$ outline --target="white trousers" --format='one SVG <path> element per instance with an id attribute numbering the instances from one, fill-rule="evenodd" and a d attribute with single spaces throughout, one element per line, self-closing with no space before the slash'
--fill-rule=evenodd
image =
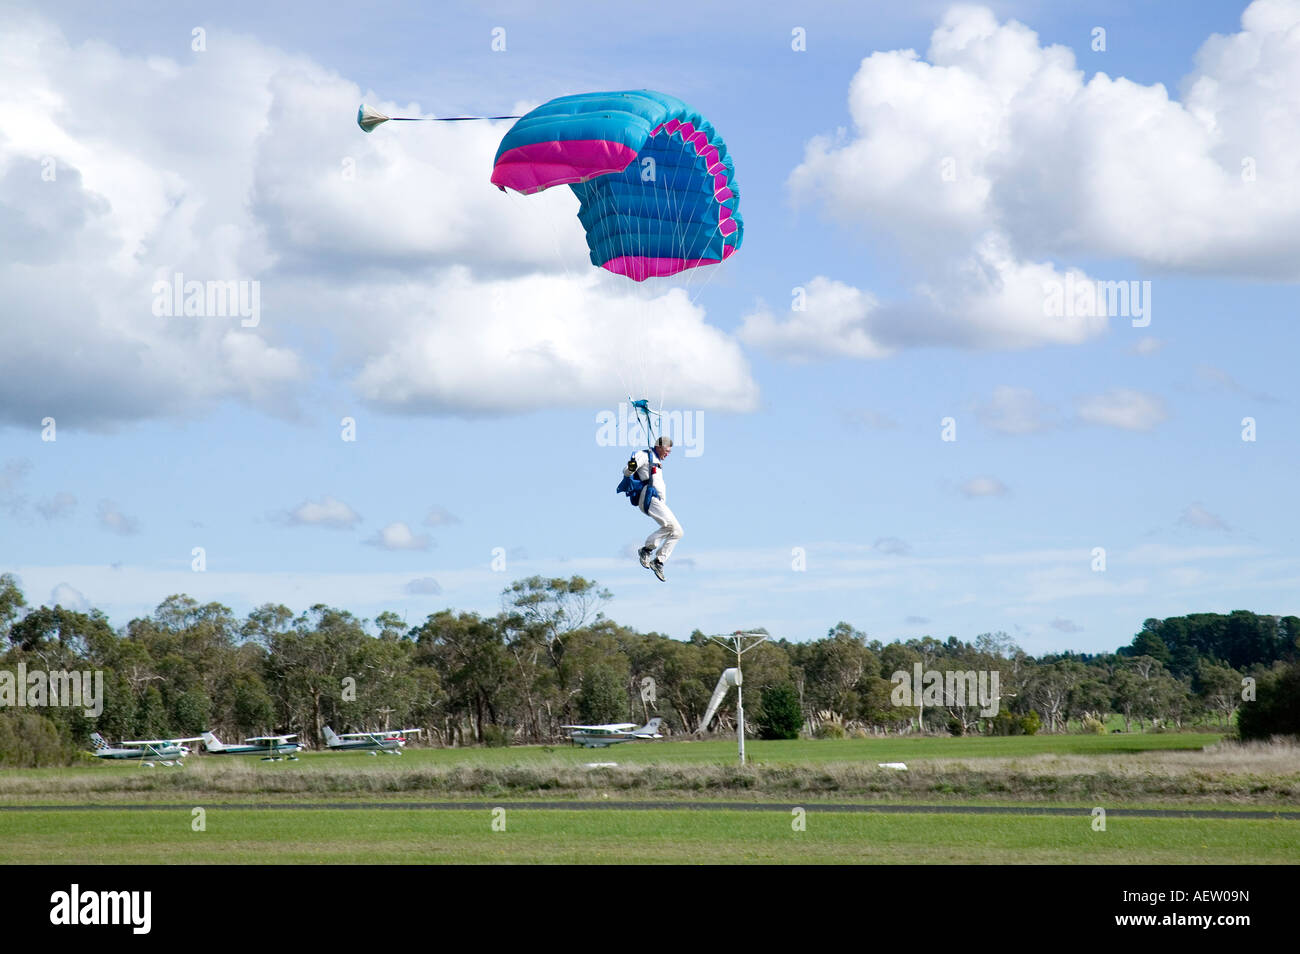
<path id="1" fill-rule="evenodd" d="M 658 548 L 657 558 L 661 561 L 667 561 L 677 542 L 682 538 L 684 531 L 672 512 L 659 497 L 651 499 L 648 509 L 648 515 L 658 523 L 659 527 L 647 537 L 644 547 L 651 549 Z"/>

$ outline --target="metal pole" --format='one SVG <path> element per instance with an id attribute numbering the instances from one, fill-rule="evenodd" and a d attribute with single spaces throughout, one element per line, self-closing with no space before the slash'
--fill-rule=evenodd
<path id="1" fill-rule="evenodd" d="M 743 701 L 741 695 L 741 687 L 737 686 L 738 693 L 737 712 L 738 721 L 737 730 L 739 753 L 739 761 L 741 766 L 745 766 L 744 727 L 744 718 Z"/>
<path id="2" fill-rule="evenodd" d="M 737 732 L 738 738 L 739 760 L 741 767 L 745 765 L 743 692 L 742 685 L 737 684 Z M 737 657 L 737 668 L 740 672 L 741 642 L 741 637 L 735 637 Z"/>

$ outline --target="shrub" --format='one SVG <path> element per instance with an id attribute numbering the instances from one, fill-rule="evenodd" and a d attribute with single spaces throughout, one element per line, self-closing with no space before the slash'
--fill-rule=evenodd
<path id="1" fill-rule="evenodd" d="M 1089 716 L 1083 720 L 1082 731 L 1086 734 L 1104 735 L 1107 734 L 1105 725 L 1099 720 L 1093 717 Z"/>
<path id="2" fill-rule="evenodd" d="M 1023 715 L 1019 715 L 1003 710 L 990 721 L 992 734 L 1002 736 L 1025 735 L 1035 735 L 1042 725 L 1037 712 L 1033 710 Z"/>
<path id="3" fill-rule="evenodd" d="M 962 721 L 954 717 L 949 720 L 947 728 L 951 736 L 963 736 L 965 733 L 965 727 Z"/>
<path id="4" fill-rule="evenodd" d="M 814 732 L 815 737 L 821 739 L 841 739 L 845 738 L 847 734 L 845 728 L 841 723 L 833 721 L 827 721 L 821 723 Z"/>
<path id="5" fill-rule="evenodd" d="M 492 724 L 482 726 L 483 744 L 488 747 L 505 747 L 510 745 L 513 733 L 511 729 L 506 728 Z"/>
<path id="6" fill-rule="evenodd" d="M 54 722 L 39 713 L 9 710 L 0 712 L 0 764 L 15 767 L 34 767 L 71 764 L 79 755 L 78 751 L 62 739 Z"/>
<path id="7" fill-rule="evenodd" d="M 788 685 L 779 685 L 762 690 L 759 712 L 757 721 L 760 737 L 764 739 L 796 739 L 803 724 L 803 719 L 797 693 L 793 687 Z"/>
<path id="8" fill-rule="evenodd" d="M 1260 678 L 1256 687 L 1256 700 L 1244 702 L 1239 710 L 1238 721 L 1238 731 L 1242 740 L 1265 739 L 1275 735 L 1300 736 L 1300 664 L 1293 664 L 1280 672 L 1270 673 Z"/>

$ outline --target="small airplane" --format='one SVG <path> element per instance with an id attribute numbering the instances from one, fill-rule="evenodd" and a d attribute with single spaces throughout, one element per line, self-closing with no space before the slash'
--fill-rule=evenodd
<path id="1" fill-rule="evenodd" d="M 298 761 L 296 753 L 302 750 L 303 746 L 290 740 L 297 738 L 297 734 L 246 738 L 244 745 L 224 745 L 212 732 L 205 732 L 202 736 L 206 753 L 217 755 L 232 755 L 261 756 L 264 761 L 277 761 L 285 758 Z"/>
<path id="2" fill-rule="evenodd" d="M 92 753 L 95 757 L 114 760 L 147 760 L 141 762 L 142 766 L 153 768 L 155 760 L 168 767 L 172 766 L 183 767 L 183 758 L 191 753 L 190 747 L 183 743 L 200 741 L 202 737 L 150 740 L 124 741 L 119 748 L 110 746 L 99 732 L 90 735 L 93 747 Z"/>
<path id="3" fill-rule="evenodd" d="M 329 751 L 365 751 L 372 756 L 382 752 L 393 755 L 400 755 L 407 741 L 405 734 L 417 734 L 423 731 L 419 728 L 369 732 L 346 733 L 339 735 L 334 732 L 331 727 L 326 726 L 323 731 Z"/>
<path id="4" fill-rule="evenodd" d="M 565 725 L 560 728 L 570 730 L 570 738 L 573 743 L 588 748 L 603 748 L 615 744 L 629 741 L 659 739 L 664 737 L 658 732 L 663 719 L 657 717 L 649 720 L 646 725 L 638 727 L 635 723 L 625 723 L 594 725 Z"/>

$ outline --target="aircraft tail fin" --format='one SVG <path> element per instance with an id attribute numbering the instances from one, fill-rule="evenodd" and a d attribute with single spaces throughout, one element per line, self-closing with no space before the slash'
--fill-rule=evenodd
<path id="1" fill-rule="evenodd" d="M 340 739 L 328 724 L 323 730 L 324 737 L 327 745 L 332 745 L 338 743 Z"/>
<path id="2" fill-rule="evenodd" d="M 90 739 L 95 750 L 102 750 L 110 748 L 109 744 L 105 740 L 100 733 L 96 732 L 91 734 Z"/>
<path id="3" fill-rule="evenodd" d="M 654 735 L 659 734 L 663 719 L 660 717 L 656 717 L 649 720 L 647 724 L 639 729 L 635 730 L 635 734 L 641 735 L 643 734 Z"/>
<path id="4" fill-rule="evenodd" d="M 203 732 L 202 737 L 205 749 L 210 752 L 222 751 L 225 747 L 212 732 Z"/>

